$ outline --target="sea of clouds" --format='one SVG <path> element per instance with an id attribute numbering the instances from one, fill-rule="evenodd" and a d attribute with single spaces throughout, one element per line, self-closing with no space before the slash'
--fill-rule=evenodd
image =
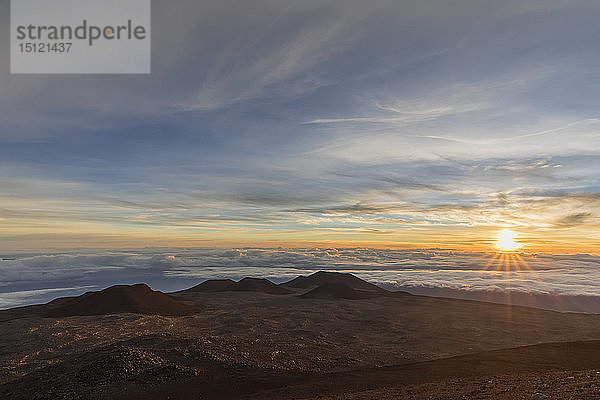
<path id="1" fill-rule="evenodd" d="M 305 275 L 320 270 L 350 272 L 364 279 L 390 287 L 407 288 L 413 287 L 446 288 L 465 290 L 512 291 L 566 295 L 600 295 L 600 256 L 586 255 L 548 255 L 522 254 L 518 256 L 504 256 L 493 253 L 475 253 L 432 249 L 428 250 L 352 249 L 321 248 L 301 249 L 180 249 L 163 248 L 129 251 L 83 251 L 48 254 L 0 254 L 0 308 L 45 302 L 57 297 L 73 295 L 118 284 L 147 283 L 156 290 L 175 291 L 192 286 L 205 279 L 220 278 L 264 277 L 279 283 L 300 275 Z"/>

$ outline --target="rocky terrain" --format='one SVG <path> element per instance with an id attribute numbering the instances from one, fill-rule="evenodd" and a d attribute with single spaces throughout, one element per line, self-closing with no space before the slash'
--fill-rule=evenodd
<path id="1" fill-rule="evenodd" d="M 15 399 L 224 399 L 231 398 L 284 399 L 321 398 L 325 399 L 452 398 L 597 398 L 600 357 L 600 315 L 566 313 L 472 301 L 416 296 L 401 292 L 389 292 L 351 275 L 319 273 L 280 285 L 259 279 L 208 281 L 193 288 L 169 295 L 151 290 L 143 285 L 119 286 L 73 298 L 58 299 L 46 305 L 0 311 L 0 398 Z"/>

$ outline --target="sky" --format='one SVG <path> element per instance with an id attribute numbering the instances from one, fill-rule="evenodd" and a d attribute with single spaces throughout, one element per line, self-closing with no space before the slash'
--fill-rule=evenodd
<path id="1" fill-rule="evenodd" d="M 0 252 L 85 248 L 114 249 L 156 247 L 344 247 L 492 251 L 496 235 L 505 227 L 517 233 L 523 251 L 540 254 L 600 254 L 600 26 L 598 1 L 566 0 L 451 0 L 289 1 L 285 0 L 211 1 L 175 0 L 152 3 L 152 73 L 148 75 L 11 75 L 8 55 L 9 1 L 0 0 L 0 233 Z"/>

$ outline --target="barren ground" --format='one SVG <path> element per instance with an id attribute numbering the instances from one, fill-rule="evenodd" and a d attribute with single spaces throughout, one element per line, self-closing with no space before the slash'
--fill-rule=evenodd
<path id="1" fill-rule="evenodd" d="M 302 299 L 297 296 L 239 292 L 219 293 L 187 293 L 179 298 L 198 307 L 198 314 L 180 317 L 128 314 L 60 318 L 56 319 L 33 317 L 10 319 L 0 313 L 0 397 L 12 399 L 107 398 L 298 398 L 348 399 L 497 398 L 599 398 L 600 345 L 596 342 L 581 343 L 574 354 L 573 347 L 535 347 L 528 353 L 521 349 L 497 355 L 488 351 L 543 343 L 600 340 L 600 315 L 561 313 L 530 308 L 398 294 L 394 296 L 359 300 Z M 439 360 L 474 353 L 465 359 Z"/>

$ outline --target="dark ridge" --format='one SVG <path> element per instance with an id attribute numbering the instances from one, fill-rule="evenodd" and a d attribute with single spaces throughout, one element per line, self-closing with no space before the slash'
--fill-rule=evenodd
<path id="1" fill-rule="evenodd" d="M 60 317 L 101 315 L 123 313 L 130 313 L 154 315 L 177 316 L 192 314 L 198 310 L 194 307 L 177 300 L 168 295 L 158 291 L 154 291 L 144 284 L 134 285 L 116 285 L 100 291 L 88 292 L 80 296 L 59 298 L 44 305 L 38 305 L 8 310 L 2 314 L 6 318 L 16 318 L 33 315 L 56 318 Z"/>
<path id="2" fill-rule="evenodd" d="M 194 307 L 179 301 L 166 294 L 158 291 L 154 291 L 144 284 L 118 285 L 96 292 L 89 292 L 77 297 L 64 300 L 58 299 L 48 304 L 49 308 L 45 315 L 55 317 L 62 317 L 80 315 L 100 315 L 127 312 L 131 313 L 165 315 L 186 315 L 196 311 Z"/>
<path id="3" fill-rule="evenodd" d="M 193 287 L 183 291 L 184 292 L 219 292 L 226 291 L 230 290 L 232 286 L 233 286 L 237 283 L 230 279 L 215 279 L 211 280 L 207 280 Z"/>
<path id="4" fill-rule="evenodd" d="M 262 292 L 272 294 L 288 294 L 293 293 L 289 290 L 284 288 L 277 285 L 266 279 L 256 278 L 250 278 L 246 277 L 241 280 L 236 284 L 232 290 L 237 291 L 249 291 Z"/>
<path id="5" fill-rule="evenodd" d="M 386 290 L 348 273 L 342 273 L 334 272 L 320 271 L 308 276 L 300 276 L 288 282 L 282 284 L 281 286 L 298 289 L 307 289 L 331 283 L 339 284 L 343 284 L 353 289 L 381 293 L 387 293 Z"/>
<path id="6" fill-rule="evenodd" d="M 332 299 L 346 299 L 353 300 L 368 299 L 384 295 L 386 293 L 356 289 L 355 289 L 343 283 L 328 282 L 321 285 L 300 296 L 302 298 Z"/>
<path id="7" fill-rule="evenodd" d="M 202 292 L 207 293 L 236 291 L 237 292 L 258 292 L 270 294 L 281 295 L 293 293 L 289 290 L 277 285 L 266 279 L 254 278 L 246 277 L 237 282 L 228 279 L 208 280 L 189 289 L 182 291 L 178 293 Z"/>
<path id="8" fill-rule="evenodd" d="M 509 291 L 465 290 L 437 287 L 399 287 L 401 289 L 413 294 L 417 295 L 489 302 L 494 303 L 537 308 L 565 312 L 587 313 L 600 314 L 600 296 L 576 295 L 560 295 L 548 293 L 538 293 Z M 399 288 L 390 285 L 390 290 L 396 290 Z"/>

